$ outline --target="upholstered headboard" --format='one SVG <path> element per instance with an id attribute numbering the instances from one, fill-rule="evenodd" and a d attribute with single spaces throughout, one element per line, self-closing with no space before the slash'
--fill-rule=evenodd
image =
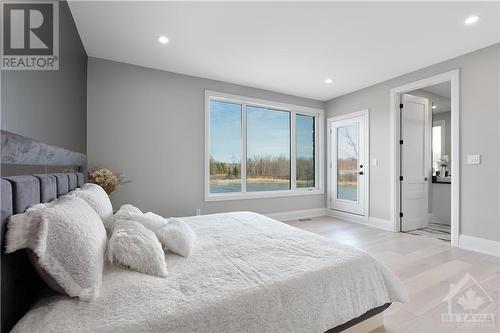
<path id="1" fill-rule="evenodd" d="M 86 155 L 42 143 L 10 132 L 2 131 L 1 136 L 1 164 L 20 165 L 69 166 L 76 168 L 78 172 L 28 175 L 20 175 L 1 178 L 1 318 L 1 332 L 8 332 L 15 324 L 28 310 L 44 285 L 33 268 L 25 252 L 21 250 L 11 254 L 5 254 L 5 237 L 7 222 L 11 215 L 21 213 L 34 204 L 48 202 L 84 184 L 85 179 Z"/>

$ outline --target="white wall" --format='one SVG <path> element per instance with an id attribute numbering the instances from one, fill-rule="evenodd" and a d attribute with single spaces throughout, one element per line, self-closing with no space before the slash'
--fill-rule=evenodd
<path id="1" fill-rule="evenodd" d="M 460 129 L 461 133 L 460 152 L 461 213 L 460 232 L 467 235 L 500 241 L 500 216 L 499 212 L 500 194 L 499 160 L 500 156 L 499 116 L 500 68 L 500 43 L 495 45 L 378 84 L 331 100 L 327 102 L 327 118 L 364 109 L 370 109 L 370 151 L 371 159 L 376 158 L 380 161 L 377 167 L 370 166 L 370 215 L 377 218 L 390 219 L 390 170 L 391 166 L 390 155 L 391 144 L 390 139 L 390 89 L 408 83 L 454 69 L 460 69 L 461 98 L 460 103 Z M 469 165 L 465 164 L 467 154 L 481 154 L 482 161 L 481 165 Z"/>
<path id="2" fill-rule="evenodd" d="M 89 167 L 107 167 L 122 171 L 131 182 L 112 194 L 112 200 L 115 207 L 125 203 L 131 203 L 146 211 L 150 210 L 166 216 L 179 216 L 194 215 L 196 208 L 201 208 L 203 213 L 221 212 L 239 210 L 250 210 L 263 213 L 273 213 L 326 207 L 325 195 L 309 195 L 305 196 L 216 202 L 204 202 L 204 89 L 324 109 L 324 102 L 312 100 L 241 86 L 146 68 L 95 58 L 88 58 L 88 134 L 87 139 Z"/>

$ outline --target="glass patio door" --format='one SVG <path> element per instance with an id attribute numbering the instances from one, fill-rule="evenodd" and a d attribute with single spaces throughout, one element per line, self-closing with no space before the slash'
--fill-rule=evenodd
<path id="1" fill-rule="evenodd" d="M 365 152 L 365 116 L 358 116 L 331 122 L 331 169 L 332 183 L 330 187 L 331 191 L 331 209 L 359 215 L 365 215 L 365 176 L 367 167 L 364 160 Z"/>

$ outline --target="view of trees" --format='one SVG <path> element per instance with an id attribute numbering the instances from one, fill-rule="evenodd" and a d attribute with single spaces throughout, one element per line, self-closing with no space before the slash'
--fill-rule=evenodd
<path id="1" fill-rule="evenodd" d="M 275 157 L 268 156 L 262 157 L 256 156 L 258 157 L 249 158 L 247 161 L 247 178 L 250 179 L 255 178 L 259 178 L 278 179 L 289 180 L 290 176 L 290 159 L 283 156 Z"/>
<path id="2" fill-rule="evenodd" d="M 256 179 L 267 179 L 271 181 L 289 181 L 290 177 L 290 159 L 283 156 L 276 157 L 266 156 L 260 156 L 247 159 L 247 177 L 249 180 Z M 236 163 L 220 162 L 211 157 L 210 160 L 210 173 L 211 179 L 223 179 L 227 180 L 234 179 L 240 179 L 241 175 L 241 163 Z M 312 158 L 297 158 L 297 187 L 313 187 L 315 178 L 314 161 Z"/>
<path id="3" fill-rule="evenodd" d="M 358 172 L 357 174 L 359 154 L 358 152 L 359 146 L 358 148 L 357 128 L 351 127 L 345 127 L 343 128 L 339 128 L 338 133 L 338 146 L 337 169 L 337 181 L 342 184 L 354 186 L 357 182 Z"/>
<path id="4" fill-rule="evenodd" d="M 297 187 L 301 188 L 314 187 L 315 185 L 315 177 L 314 158 L 298 158 L 296 162 L 296 171 Z"/>
<path id="5" fill-rule="evenodd" d="M 241 170 L 241 163 L 229 163 L 216 161 L 212 156 L 210 159 L 210 176 L 220 176 L 217 178 L 233 179 L 240 178 Z"/>

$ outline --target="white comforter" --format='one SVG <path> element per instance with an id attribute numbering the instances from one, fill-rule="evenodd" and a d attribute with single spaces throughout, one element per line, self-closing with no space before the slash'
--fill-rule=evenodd
<path id="1" fill-rule="evenodd" d="M 197 234 L 198 239 L 195 250 L 190 257 L 186 258 L 169 253 L 166 258 L 169 277 L 163 279 L 115 267 L 106 267 L 99 299 L 90 303 L 57 295 L 43 299 L 14 327 L 14 332 L 249 332 L 323 332 L 359 316 L 368 310 L 389 302 L 404 301 L 405 297 L 400 283 L 390 271 L 369 255 L 351 247 L 287 225 L 258 214 L 247 212 L 239 212 L 184 218 Z"/>

